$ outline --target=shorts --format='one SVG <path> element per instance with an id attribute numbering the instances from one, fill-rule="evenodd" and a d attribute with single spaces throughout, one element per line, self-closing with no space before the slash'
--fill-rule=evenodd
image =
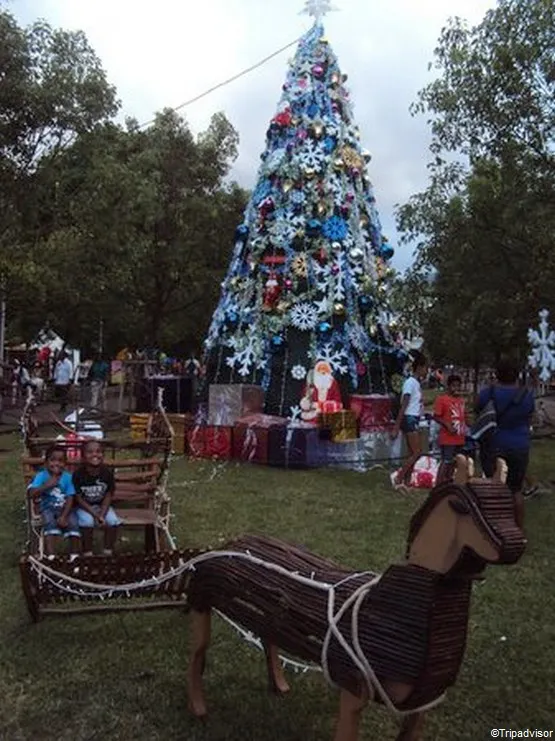
<path id="1" fill-rule="evenodd" d="M 404 415 L 402 420 L 401 427 L 402 432 L 406 434 L 411 433 L 418 432 L 420 425 L 420 417 L 415 415 Z"/>
<path id="2" fill-rule="evenodd" d="M 44 535 L 51 536 L 59 536 L 63 534 L 64 538 L 71 537 L 80 537 L 78 519 L 75 510 L 70 511 L 67 518 L 67 528 L 61 528 L 57 522 L 57 518 L 62 514 L 62 509 L 56 509 L 48 508 L 41 511 Z"/>
<path id="3" fill-rule="evenodd" d="M 77 517 L 80 528 L 93 528 L 96 524 L 92 515 L 88 512 L 82 509 L 77 509 Z M 106 527 L 116 527 L 122 524 L 121 520 L 117 515 L 113 508 L 109 507 L 104 516 Z M 101 505 L 92 505 L 93 510 L 98 513 L 101 509 Z"/>
<path id="4" fill-rule="evenodd" d="M 464 445 L 441 445 L 441 459 L 442 463 L 453 463 L 455 459 L 456 455 L 464 453 Z"/>

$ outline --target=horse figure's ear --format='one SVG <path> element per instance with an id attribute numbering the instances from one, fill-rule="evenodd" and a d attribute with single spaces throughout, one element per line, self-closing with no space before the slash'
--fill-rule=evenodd
<path id="1" fill-rule="evenodd" d="M 470 513 L 470 509 L 468 505 L 460 499 L 456 498 L 457 499 L 450 499 L 449 502 L 450 507 L 459 515 L 466 515 Z"/>

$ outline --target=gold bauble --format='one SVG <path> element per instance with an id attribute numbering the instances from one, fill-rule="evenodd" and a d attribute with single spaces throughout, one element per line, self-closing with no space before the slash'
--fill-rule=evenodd
<path id="1" fill-rule="evenodd" d="M 231 287 L 236 288 L 240 286 L 241 280 L 239 277 L 236 276 L 232 278 L 230 282 Z"/>
<path id="2" fill-rule="evenodd" d="M 286 193 L 290 191 L 293 187 L 293 182 L 289 180 L 288 180 L 283 183 L 282 188 L 283 192 Z"/>
<path id="3" fill-rule="evenodd" d="M 318 122 L 313 125 L 313 130 L 316 137 L 319 138 L 323 135 L 324 131 L 324 126 L 322 123 Z"/>
<path id="4" fill-rule="evenodd" d="M 318 202 L 317 211 L 319 215 L 321 215 L 325 214 L 327 210 L 327 206 L 324 202 L 320 202 L 319 204 Z"/>
<path id="5" fill-rule="evenodd" d="M 277 305 L 277 311 L 280 313 L 285 313 L 289 308 L 291 304 L 287 301 L 280 301 Z"/>
<path id="6" fill-rule="evenodd" d="M 345 314 L 345 307 L 341 302 L 340 304 L 339 302 L 334 304 L 333 309 L 335 315 L 341 316 Z"/>
<path id="7" fill-rule="evenodd" d="M 306 168 L 304 171 L 305 176 L 310 179 L 314 178 L 316 174 L 316 172 L 314 168 Z"/>
<path id="8" fill-rule="evenodd" d="M 365 228 L 369 224 L 369 220 L 367 216 L 363 215 L 360 219 L 360 224 L 361 228 Z"/>
<path id="9" fill-rule="evenodd" d="M 336 158 L 333 162 L 333 167 L 338 170 L 342 170 L 344 167 L 344 162 L 342 158 Z"/>

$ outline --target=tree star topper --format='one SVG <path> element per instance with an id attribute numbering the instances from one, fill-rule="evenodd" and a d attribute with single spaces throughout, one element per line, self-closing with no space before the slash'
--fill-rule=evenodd
<path id="1" fill-rule="evenodd" d="M 306 0 L 305 8 L 302 12 L 314 17 L 316 24 L 328 13 L 338 9 L 331 5 L 331 0 Z"/>

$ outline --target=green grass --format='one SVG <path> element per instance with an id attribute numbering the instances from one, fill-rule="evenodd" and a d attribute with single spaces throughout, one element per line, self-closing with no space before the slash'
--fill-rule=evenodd
<path id="1" fill-rule="evenodd" d="M 46 618 L 37 625 L 30 623 L 20 589 L 17 562 L 25 538 L 22 487 L 17 455 L 0 455 L 0 626 L 0 738 L 4 741 L 47 739 L 59 741 L 141 740 L 156 741 L 318 741 L 331 738 L 338 698 L 318 674 L 292 675 L 292 691 L 285 701 L 267 695 L 263 657 L 217 619 L 205 678 L 210 714 L 205 726 L 192 720 L 186 710 L 185 689 L 188 643 L 188 621 L 180 612 Z M 172 469 L 171 482 L 175 531 L 180 547 L 216 545 L 243 532 L 260 532 L 300 543 L 352 567 L 381 570 L 402 556 L 409 518 L 424 496 L 405 497 L 390 490 L 384 471 L 365 474 L 337 471 L 293 472 L 232 464 L 221 466 L 177 460 Z M 475 588 L 470 619 L 468 647 L 459 679 L 442 706 L 428 714 L 424 738 L 473 741 L 490 738 L 490 728 L 555 728 L 555 621 L 554 567 L 555 495 L 547 493 L 527 503 L 528 550 L 515 567 L 489 567 L 486 582 Z M 371 705 L 365 714 L 362 739 L 394 739 L 397 724 L 383 708 Z M 533 473 L 545 481 L 552 475 L 553 442 L 537 443 L 533 456 Z"/>

